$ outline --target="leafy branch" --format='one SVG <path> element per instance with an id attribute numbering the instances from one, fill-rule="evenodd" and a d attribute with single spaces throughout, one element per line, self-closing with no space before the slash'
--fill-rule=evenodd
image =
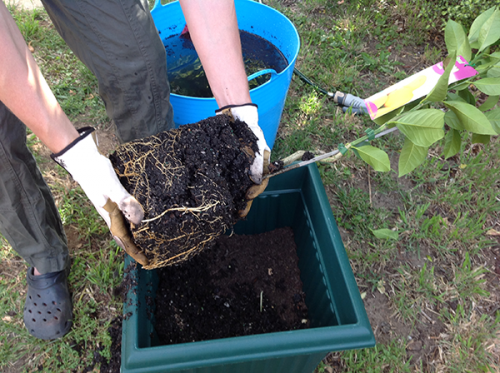
<path id="1" fill-rule="evenodd" d="M 380 126 L 366 136 L 345 145 L 337 155 L 323 161 L 335 161 L 351 150 L 377 171 L 386 172 L 390 170 L 390 160 L 385 151 L 368 144 L 378 134 L 390 128 L 397 127 L 405 137 L 399 160 L 399 177 L 407 174 L 423 163 L 431 146 L 444 138 L 444 157 L 449 158 L 460 152 L 463 136 L 468 132 L 472 133 L 472 142 L 487 144 L 492 136 L 500 135 L 500 108 L 494 108 L 500 99 L 500 52 L 490 53 L 491 48 L 500 38 L 500 10 L 496 7 L 492 7 L 476 18 L 467 34 L 462 25 L 452 20 L 448 21 L 445 30 L 445 39 L 448 55 L 444 62 L 444 72 L 430 93 L 424 98 L 406 105 L 373 121 Z M 449 77 L 458 56 L 462 56 L 479 74 L 449 85 Z M 480 106 L 470 90 L 472 86 L 488 97 Z"/>

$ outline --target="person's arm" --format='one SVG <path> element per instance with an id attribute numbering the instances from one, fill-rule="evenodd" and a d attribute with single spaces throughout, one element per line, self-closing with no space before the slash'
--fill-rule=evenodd
<path id="1" fill-rule="evenodd" d="M 219 113 L 229 110 L 234 118 L 244 121 L 257 137 L 257 143 L 259 150 L 256 154 L 250 170 L 250 178 L 257 184 L 261 184 L 264 170 L 264 164 L 269 163 L 270 153 L 263 132 L 258 123 L 258 115 L 257 106 L 252 103 L 243 59 L 241 43 L 234 2 L 233 0 L 179 0 L 188 26 L 190 35 L 207 77 L 210 87 L 220 109 Z"/>
<path id="2" fill-rule="evenodd" d="M 0 99 L 22 122 L 26 124 L 52 152 L 57 153 L 78 137 L 78 133 L 61 108 L 41 73 L 22 36 L 15 22 L 3 2 L 0 3 Z"/>
<path id="3" fill-rule="evenodd" d="M 180 3 L 189 29 L 190 35 L 203 66 L 212 91 L 219 107 L 231 105 L 243 105 L 251 102 L 248 83 L 243 61 L 240 38 L 235 9 L 233 0 L 181 0 Z"/>
<path id="4" fill-rule="evenodd" d="M 4 3 L 0 1 L 0 100 L 53 152 L 52 157 L 56 162 L 66 169 L 79 184 L 110 228 L 116 242 L 141 264 L 147 264 L 148 260 L 142 252 L 136 247 L 124 225 L 122 214 L 135 224 L 140 224 L 144 214 L 142 207 L 136 199 L 128 193 L 120 183 L 108 158 L 100 154 L 92 136 L 93 128 L 87 128 L 77 131 L 58 103 L 41 73 L 20 32 Z"/>

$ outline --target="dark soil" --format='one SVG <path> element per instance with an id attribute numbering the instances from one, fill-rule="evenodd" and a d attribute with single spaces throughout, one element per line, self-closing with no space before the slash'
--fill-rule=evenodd
<path id="1" fill-rule="evenodd" d="M 315 156 L 312 152 L 308 151 L 306 151 L 303 155 L 301 159 L 303 161 L 307 161 L 315 157 Z"/>
<path id="2" fill-rule="evenodd" d="M 122 327 L 123 316 L 118 316 L 112 321 L 108 331 L 112 341 L 112 344 L 110 348 L 111 357 L 109 360 L 101 355 L 101 351 L 106 347 L 102 346 L 94 350 L 93 359 L 91 364 L 78 373 L 84 373 L 95 372 L 97 371 L 96 364 L 100 364 L 99 373 L 119 373 L 121 365 L 121 349 Z M 72 347 L 72 348 L 80 354 L 85 351 L 85 343 L 82 342 Z M 77 373 L 76 369 L 71 372 Z"/>
<path id="3" fill-rule="evenodd" d="M 219 237 L 214 247 L 181 264 L 158 269 L 160 281 L 156 296 L 156 321 L 155 328 L 163 345 L 170 344 L 273 332 L 309 328 L 309 324 L 300 275 L 293 232 L 290 228 L 283 228 L 259 235 L 237 235 Z M 101 363 L 100 373 L 120 373 L 121 357 L 122 317 L 116 317 L 108 330 L 112 339 L 111 358 L 108 362 L 96 350 L 93 364 L 85 371 L 92 371 L 96 363 Z M 126 300 L 126 294 L 134 283 L 127 274 L 131 270 L 131 265 L 125 271 L 124 281 L 114 293 Z M 262 291 L 262 312 L 260 306 L 260 295 Z"/>
<path id="4" fill-rule="evenodd" d="M 99 373 L 120 373 L 121 364 L 122 326 L 123 316 L 119 315 L 112 320 L 108 330 L 111 340 L 110 354 L 111 358 L 109 360 L 101 355 L 100 352 L 104 349 L 104 345 L 94 351 L 94 355 L 92 364 L 84 369 L 81 373 L 94 372 L 95 370 L 95 364 L 101 363 Z M 134 276 L 129 275 L 131 271 L 135 268 L 136 264 L 132 261 L 128 267 L 124 269 L 124 277 L 122 283 L 113 290 L 113 296 L 121 298 L 122 303 L 126 301 L 128 291 L 137 285 L 137 283 Z M 84 349 L 84 344 L 82 343 L 78 346 L 77 346 L 80 351 Z"/>
<path id="5" fill-rule="evenodd" d="M 121 351 L 122 329 L 122 315 L 113 320 L 108 330 L 112 341 L 112 344 L 110 350 L 111 358 L 108 362 L 105 358 L 101 364 L 100 373 L 116 373 L 120 372 L 121 362 Z"/>
<path id="6" fill-rule="evenodd" d="M 122 184 L 141 203 L 145 211 L 144 222 L 138 226 L 130 225 L 135 242 L 144 252 L 150 263 L 143 268 L 150 269 L 185 261 L 198 252 L 213 245 L 216 238 L 232 227 L 239 218 L 238 212 L 246 207 L 245 194 L 252 183 L 249 177 L 249 171 L 254 152 L 258 150 L 255 136 L 244 122 L 232 121 L 227 115 L 218 115 L 196 123 L 183 126 L 179 129 L 161 133 L 155 136 L 121 145 L 110 158 Z"/>
<path id="7" fill-rule="evenodd" d="M 162 344 L 172 344 L 307 328 L 309 324 L 300 275 L 293 232 L 290 228 L 282 228 L 263 234 L 250 236 L 244 235 L 223 236 L 218 239 L 214 247 L 182 264 L 164 268 L 158 270 L 160 280 L 156 298 L 156 330 Z"/>
<path id="8" fill-rule="evenodd" d="M 279 161 L 272 162 L 269 164 L 268 169 L 270 174 L 280 171 L 284 166 L 284 162 L 281 160 L 277 160 Z"/>

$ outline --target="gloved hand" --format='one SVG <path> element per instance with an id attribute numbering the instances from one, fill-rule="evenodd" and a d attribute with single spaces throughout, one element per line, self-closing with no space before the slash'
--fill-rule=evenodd
<path id="1" fill-rule="evenodd" d="M 216 111 L 217 114 L 230 113 L 234 119 L 237 119 L 246 123 L 258 139 L 257 144 L 259 150 L 255 157 L 250 169 L 250 177 L 255 184 L 261 184 L 263 175 L 264 165 L 265 161 L 269 165 L 270 153 L 270 149 L 267 144 L 262 130 L 258 123 L 258 114 L 257 105 L 252 103 L 242 105 L 232 105 L 226 106 Z"/>
<path id="2" fill-rule="evenodd" d="M 252 205 L 254 199 L 263 192 L 267 187 L 270 178 L 264 178 L 260 184 L 255 184 L 249 188 L 246 194 L 247 203 L 245 209 L 239 211 L 239 216 L 242 218 L 246 217 L 249 212 Z M 269 157 L 271 156 L 265 154 L 264 156 L 263 177 L 269 173 L 268 165 L 269 167 Z M 263 153 L 269 153 L 266 149 Z"/>
<path id="3" fill-rule="evenodd" d="M 142 221 L 144 214 L 143 208 L 137 200 L 127 192 L 121 184 L 108 158 L 99 153 L 92 134 L 95 130 L 89 126 L 78 130 L 80 136 L 59 153 L 50 155 L 53 160 L 67 170 L 80 185 L 99 213 L 108 225 L 115 240 L 122 248 L 138 262 L 144 265 L 148 265 L 148 260 L 140 250 L 135 245 L 125 225 L 124 215 L 131 222 L 138 225 Z"/>
<path id="4" fill-rule="evenodd" d="M 258 116 L 257 105 L 251 103 L 249 104 L 223 107 L 215 112 L 218 114 L 227 114 L 238 120 L 245 122 L 255 135 L 257 138 L 258 154 L 253 154 L 254 160 L 250 168 L 250 177 L 255 185 L 249 188 L 246 194 L 247 204 L 244 210 L 239 211 L 239 216 L 242 218 L 246 217 L 251 207 L 253 200 L 265 190 L 268 184 L 269 179 L 262 179 L 269 171 L 268 167 L 270 160 L 270 149 L 265 140 L 263 132 L 258 123 Z"/>

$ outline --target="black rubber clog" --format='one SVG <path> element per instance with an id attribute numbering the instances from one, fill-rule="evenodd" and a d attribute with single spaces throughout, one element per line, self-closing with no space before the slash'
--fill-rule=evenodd
<path id="1" fill-rule="evenodd" d="M 49 340 L 60 338 L 68 332 L 72 325 L 72 304 L 67 282 L 67 275 L 66 271 L 54 272 L 36 276 L 33 273 L 33 268 L 28 268 L 27 275 L 28 291 L 24 311 L 24 322 L 26 327 L 30 334 L 40 339 Z"/>

